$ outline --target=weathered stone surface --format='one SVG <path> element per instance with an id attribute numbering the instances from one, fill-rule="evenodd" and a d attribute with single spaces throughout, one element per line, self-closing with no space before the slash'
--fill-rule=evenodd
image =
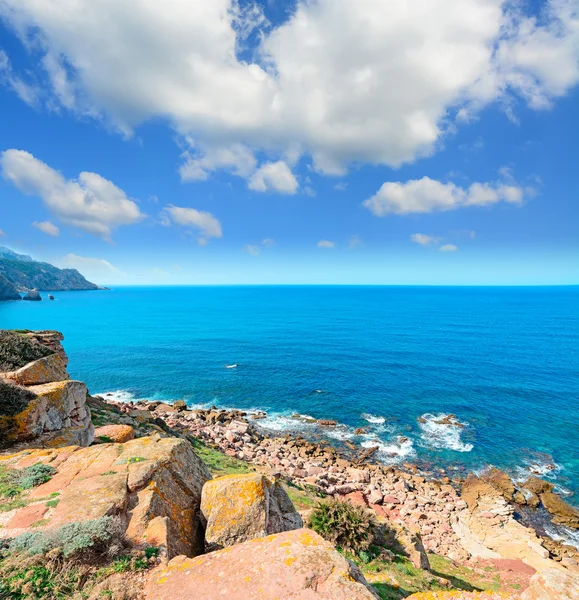
<path id="1" fill-rule="evenodd" d="M 116 424 L 118 425 L 107 425 L 95 429 L 95 442 L 102 443 L 107 443 L 111 442 L 118 443 L 123 443 L 135 438 L 135 431 L 132 426 L 128 425 Z"/>
<path id="2" fill-rule="evenodd" d="M 0 273 L 0 301 L 21 300 L 22 298 L 18 292 L 16 287 L 7 279 Z"/>
<path id="3" fill-rule="evenodd" d="M 331 545 L 315 533 L 305 528 L 254 540 L 192 559 L 177 557 L 166 566 L 153 571 L 146 587 L 147 600 L 189 600 L 195 598 L 206 600 L 290 600 L 373 600 L 379 597 L 370 588 L 358 569 L 337 552 Z"/>
<path id="4" fill-rule="evenodd" d="M 572 528 L 579 529 L 579 510 L 568 504 L 559 496 L 552 492 L 545 492 L 540 495 L 541 502 L 544 506 L 553 516 L 553 522 L 559 524 Z"/>
<path id="5" fill-rule="evenodd" d="M 555 486 L 551 483 L 541 479 L 535 476 L 530 476 L 521 486 L 521 488 L 530 492 L 537 495 L 548 492 L 552 492 Z"/>
<path id="6" fill-rule="evenodd" d="M 507 501 L 512 502 L 515 491 L 515 487 L 509 475 L 505 472 L 496 468 L 492 468 L 485 473 L 481 478 L 488 483 L 501 493 Z"/>
<path id="7" fill-rule="evenodd" d="M 264 536 L 303 527 L 303 522 L 282 486 L 276 481 L 259 474 L 249 474 L 245 475 L 230 475 L 211 480 L 203 487 L 201 503 L 201 514 L 206 524 L 205 541 L 207 549 L 222 548 Z"/>
<path id="8" fill-rule="evenodd" d="M 33 489 L 29 496 L 31 503 L 25 508 L 2 514 L 0 538 L 13 537 L 25 531 L 37 518 L 32 519 L 32 512 L 42 509 L 43 526 L 34 529 L 58 527 L 67 523 L 87 521 L 109 515 L 120 515 L 127 526 L 127 536 L 137 544 L 153 538 L 167 545 L 166 551 L 169 557 L 181 554 L 193 556 L 203 551 L 203 538 L 199 520 L 199 509 L 202 485 L 210 478 L 210 474 L 189 443 L 179 438 L 162 438 L 154 436 L 136 439 L 122 444 L 102 444 L 87 448 L 69 447 L 53 450 L 33 450 L 7 456 L 0 456 L 0 465 L 12 468 L 22 468 L 40 462 L 52 465 L 57 471 L 50 481 Z M 46 509 L 46 498 L 55 492 L 59 493 L 57 506 Z M 164 521 L 155 521 L 160 516 Z"/>
<path id="9" fill-rule="evenodd" d="M 52 354 L 29 363 L 17 370 L 0 374 L 0 378 L 12 381 L 17 384 L 26 386 L 43 384 L 65 380 L 69 379 L 65 361 L 57 354 Z"/>
<path id="10" fill-rule="evenodd" d="M 11 411 L 12 414 L 0 414 L 0 430 L 5 444 L 27 443 L 33 441 L 36 447 L 57 447 L 67 445 L 77 445 L 86 446 L 93 442 L 94 432 L 90 412 L 86 405 L 87 389 L 82 382 L 68 380 L 27 387 L 27 404 L 18 412 Z"/>
<path id="11" fill-rule="evenodd" d="M 521 595 L 521 600 L 577 600 L 579 597 L 579 577 L 575 574 L 558 570 L 546 570 L 536 574 L 531 579 L 529 587 Z"/>
<path id="12" fill-rule="evenodd" d="M 401 553 L 405 555 L 417 569 L 430 570 L 430 565 L 426 551 L 418 528 L 410 529 L 398 524 L 393 523 L 382 517 L 378 517 L 377 520 L 379 525 L 377 533 L 377 542 L 382 546 L 396 553 Z"/>

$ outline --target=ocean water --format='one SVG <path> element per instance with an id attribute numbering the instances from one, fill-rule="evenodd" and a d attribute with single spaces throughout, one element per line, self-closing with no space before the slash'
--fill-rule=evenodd
<path id="1" fill-rule="evenodd" d="M 291 417 L 294 413 L 338 421 L 341 425 L 325 434 L 367 446 L 380 445 L 380 458 L 387 463 L 406 461 L 432 466 L 478 470 L 489 463 L 507 469 L 519 479 L 534 471 L 556 482 L 559 491 L 570 495 L 569 501 L 579 506 L 579 471 L 579 287 L 521 288 L 247 286 L 243 287 L 129 287 L 99 292 L 58 292 L 55 301 L 0 303 L 0 328 L 58 329 L 64 333 L 72 377 L 86 381 L 92 393 L 114 392 L 117 398 L 186 399 L 189 404 L 266 410 L 270 414 L 263 426 L 278 431 L 298 430 L 314 435 L 316 426 Z M 436 423 L 445 415 L 454 414 L 463 427 Z M 366 427 L 365 435 L 354 435 L 356 427 Z"/>

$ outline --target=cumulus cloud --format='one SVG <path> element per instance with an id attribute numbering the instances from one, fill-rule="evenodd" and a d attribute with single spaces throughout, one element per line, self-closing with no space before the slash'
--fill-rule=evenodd
<path id="1" fill-rule="evenodd" d="M 579 18 L 575 0 L 547 0 L 543 14 L 531 17 L 504 0 L 366 0 L 360 3 L 349 0 L 300 0 L 285 22 L 273 28 L 254 5 L 241 11 L 237 0 L 132 0 L 130 12 L 117 0 L 1 0 L 0 17 L 18 33 L 43 70 L 44 92 L 51 102 L 82 115 L 105 119 L 126 135 L 148 118 L 166 118 L 180 137 L 189 137 L 194 150 L 186 154 L 180 175 L 186 180 L 201 180 L 219 167 L 247 177 L 256 155 L 282 157 L 292 164 L 303 155 L 310 156 L 317 171 L 341 175 L 353 161 L 397 166 L 433 152 L 455 116 L 466 122 L 486 105 L 496 101 L 508 107 L 512 98 L 522 98 L 532 109 L 543 109 L 579 82 Z M 255 178 L 255 189 L 269 188 L 264 179 Z M 246 44 L 249 38 L 257 40 L 257 47 Z M 10 70 L 11 78 L 24 78 Z M 295 184 L 285 183 L 291 194 Z"/>
<path id="2" fill-rule="evenodd" d="M 0 166 L 4 179 L 11 182 L 23 193 L 40 197 L 49 210 L 64 223 L 106 240 L 110 242 L 112 230 L 120 226 L 136 223 L 144 217 L 135 202 L 127 197 L 125 192 L 106 179 L 95 173 L 81 172 L 76 180 L 67 180 L 58 172 L 26 151 L 11 149 L 0 154 Z"/>
<path id="3" fill-rule="evenodd" d="M 259 245 L 254 245 L 246 244 L 244 247 L 244 251 L 253 256 L 257 256 L 261 254 L 261 249 Z"/>
<path id="4" fill-rule="evenodd" d="M 299 186 L 298 182 L 286 162 L 282 161 L 278 161 L 273 163 L 267 163 L 261 166 L 251 177 L 248 182 L 249 189 L 262 192 L 275 192 L 285 194 L 295 194 Z"/>
<path id="5" fill-rule="evenodd" d="M 73 253 L 70 253 L 64 257 L 61 263 L 63 267 L 74 268 L 78 270 L 86 276 L 87 274 L 98 277 L 103 275 L 120 274 L 119 269 L 106 260 L 98 258 L 80 256 Z"/>
<path id="6" fill-rule="evenodd" d="M 426 213 L 453 210 L 463 207 L 492 205 L 501 202 L 513 204 L 522 204 L 525 192 L 522 188 L 513 183 L 508 182 L 484 183 L 473 183 L 466 189 L 451 182 L 445 183 L 426 177 L 421 179 L 404 182 L 387 182 L 383 184 L 375 195 L 363 202 L 363 206 L 369 209 L 374 215 L 382 217 L 391 214 L 404 215 L 414 213 Z"/>
<path id="7" fill-rule="evenodd" d="M 59 237 L 60 231 L 58 227 L 49 221 L 45 221 L 41 222 L 35 221 L 32 225 L 39 230 L 48 235 L 54 237 Z"/>
<path id="8" fill-rule="evenodd" d="M 425 246 L 440 243 L 440 238 L 425 234 L 419 233 L 415 233 L 410 236 L 411 240 L 416 243 Z"/>
<path id="9" fill-rule="evenodd" d="M 335 248 L 335 244 L 333 241 L 325 240 L 321 240 L 317 243 L 317 247 L 322 248 L 328 249 L 332 249 Z"/>
<path id="10" fill-rule="evenodd" d="M 438 249 L 442 252 L 454 252 L 458 250 L 458 248 L 456 245 L 452 244 L 444 244 Z"/>
<path id="11" fill-rule="evenodd" d="M 162 214 L 163 224 L 168 225 L 172 222 L 180 226 L 189 227 L 199 231 L 200 235 L 198 241 L 200 245 L 205 246 L 208 242 L 208 238 L 222 238 L 222 229 L 220 221 L 209 212 L 201 211 L 191 208 L 167 205 Z"/>

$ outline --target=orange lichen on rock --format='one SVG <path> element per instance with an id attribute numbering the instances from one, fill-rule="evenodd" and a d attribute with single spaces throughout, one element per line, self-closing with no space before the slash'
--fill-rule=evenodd
<path id="1" fill-rule="evenodd" d="M 108 425 L 100 427 L 95 430 L 95 441 L 100 443 L 107 442 L 123 443 L 131 440 L 135 438 L 135 432 L 133 427 L 129 425 L 117 424 L 112 425 Z"/>

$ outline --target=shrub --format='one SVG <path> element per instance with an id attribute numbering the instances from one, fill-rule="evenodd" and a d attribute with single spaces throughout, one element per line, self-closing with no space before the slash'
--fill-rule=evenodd
<path id="1" fill-rule="evenodd" d="M 76 558 L 86 558 L 92 556 L 105 556 L 111 551 L 116 552 L 120 551 L 124 544 L 123 532 L 119 520 L 111 517 L 102 517 L 102 518 L 84 522 L 67 524 L 55 531 L 26 533 L 15 538 L 10 544 L 9 549 L 12 553 L 23 552 L 30 555 L 43 554 L 52 550 L 58 550 L 65 559 Z"/>
<path id="2" fill-rule="evenodd" d="M 343 549 L 358 555 L 362 552 L 367 552 L 374 538 L 374 533 L 376 525 L 373 515 L 363 507 L 355 506 L 348 502 L 333 500 L 326 500 L 317 503 L 309 519 L 308 526 L 330 542 Z"/>
<path id="3" fill-rule="evenodd" d="M 0 380 L 0 412 L 3 416 L 12 417 L 23 411 L 34 398 L 36 397 L 34 393 L 20 386 Z M 13 427 L 10 425 L 4 425 L 4 436 Z"/>
<path id="4" fill-rule="evenodd" d="M 53 467 L 41 463 L 37 463 L 25 469 L 8 469 L 0 467 L 0 512 L 5 512 L 27 505 L 26 499 L 21 497 L 24 491 L 37 486 L 50 480 L 56 471 Z"/>
<path id="5" fill-rule="evenodd" d="M 23 489 L 30 489 L 49 481 L 56 472 L 56 469 L 52 466 L 41 463 L 36 463 L 20 472 L 16 479 L 17 484 Z"/>
<path id="6" fill-rule="evenodd" d="M 47 356 L 55 353 L 54 352 L 36 340 L 28 337 L 17 332 L 4 330 L 0 332 L 0 372 L 12 371 L 20 368 L 31 362 Z"/>

